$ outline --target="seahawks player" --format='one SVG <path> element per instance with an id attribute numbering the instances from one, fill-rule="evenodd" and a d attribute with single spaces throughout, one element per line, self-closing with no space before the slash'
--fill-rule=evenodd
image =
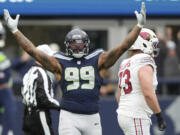
<path id="1" fill-rule="evenodd" d="M 7 25 L 22 48 L 38 61 L 48 70 L 54 73 L 61 86 L 63 93 L 61 104 L 61 108 L 59 130 L 59 134 L 64 135 L 102 135 L 100 120 L 98 104 L 99 96 L 99 89 L 101 85 L 103 75 L 101 71 L 104 69 L 107 69 L 111 67 L 126 50 L 128 50 L 134 42 L 138 36 L 141 29 L 145 23 L 146 19 L 146 11 L 144 3 L 142 3 L 142 8 L 140 13 L 135 11 L 137 18 L 138 23 L 132 31 L 120 45 L 109 51 L 104 52 L 100 48 L 89 54 L 89 47 L 90 41 L 87 34 L 83 30 L 79 29 L 74 29 L 70 31 L 67 35 L 65 39 L 66 50 L 66 54 L 59 52 L 53 57 L 49 56 L 42 52 L 36 49 L 35 45 L 30 41 L 19 31 L 17 27 L 18 23 L 19 15 L 16 16 L 16 19 L 12 19 L 9 14 L 8 10 L 4 10 L 4 18 Z"/>
<path id="2" fill-rule="evenodd" d="M 10 134 L 13 135 L 13 127 L 15 120 L 14 118 L 15 110 L 14 98 L 12 90 L 10 87 L 9 83 L 11 79 L 11 65 L 10 61 L 7 57 L 6 55 L 2 50 L 5 45 L 5 30 L 0 21 L 0 106 L 2 113 L 1 115 L 0 113 L 0 128 L 2 125 L 2 133 L 0 133 L 2 135 L 6 135 Z"/>

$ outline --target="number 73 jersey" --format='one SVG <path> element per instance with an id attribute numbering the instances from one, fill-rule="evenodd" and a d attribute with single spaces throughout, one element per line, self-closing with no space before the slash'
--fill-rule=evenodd
<path id="1" fill-rule="evenodd" d="M 98 102 L 99 98 L 99 90 L 101 86 L 102 82 L 102 79 L 99 74 L 98 67 L 98 60 L 99 56 L 103 51 L 102 49 L 98 49 L 83 58 L 76 59 L 78 58 L 69 57 L 63 53 L 59 53 L 55 54 L 55 56 L 58 60 L 63 70 L 63 72 L 61 76 L 60 86 L 62 90 L 63 94 L 61 102 L 61 108 L 68 111 L 75 113 L 86 114 L 90 114 L 97 113 L 99 108 Z"/>
<path id="2" fill-rule="evenodd" d="M 156 75 L 156 67 L 155 63 L 153 59 L 150 55 L 142 53 L 143 54 L 137 54 L 123 61 L 120 67 L 118 75 L 119 79 L 119 88 L 121 89 L 121 93 L 119 105 L 117 111 L 119 114 L 129 116 L 127 117 L 140 118 L 149 119 L 152 113 L 151 109 L 147 105 L 142 92 L 138 76 L 138 72 L 140 68 L 146 65 L 150 65 L 153 69 L 154 70 L 153 77 L 153 87 L 154 93 L 158 83 Z"/>

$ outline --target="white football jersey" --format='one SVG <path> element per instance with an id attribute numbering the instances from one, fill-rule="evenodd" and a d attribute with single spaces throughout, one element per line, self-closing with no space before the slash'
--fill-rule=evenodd
<path id="1" fill-rule="evenodd" d="M 140 86 L 138 75 L 138 72 L 140 68 L 146 65 L 148 65 L 152 66 L 154 71 L 153 78 L 153 88 L 155 93 L 155 91 L 158 83 L 157 81 L 156 72 L 157 74 L 155 62 L 151 56 L 147 54 L 141 53 L 142 54 L 137 54 L 133 56 L 130 58 L 126 59 L 121 63 L 118 75 L 119 79 L 119 88 L 121 89 L 121 93 L 119 105 L 117 112 L 118 114 L 123 115 L 130 117 L 137 118 L 149 119 L 153 112 L 152 111 L 148 106 L 145 100 L 141 89 Z"/>

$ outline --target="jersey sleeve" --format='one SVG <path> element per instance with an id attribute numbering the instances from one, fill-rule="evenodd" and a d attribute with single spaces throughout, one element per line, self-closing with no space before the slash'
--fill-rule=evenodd
<path id="1" fill-rule="evenodd" d="M 55 57 L 58 61 L 62 68 L 63 69 L 64 69 L 64 65 L 70 61 L 74 59 L 72 57 L 68 57 L 68 56 L 61 52 L 58 52 L 52 56 Z"/>
<path id="2" fill-rule="evenodd" d="M 156 69 L 156 65 L 155 62 L 151 56 L 146 54 L 143 54 L 142 56 L 138 58 L 137 63 L 140 67 L 144 66 L 149 65 L 155 70 Z"/>

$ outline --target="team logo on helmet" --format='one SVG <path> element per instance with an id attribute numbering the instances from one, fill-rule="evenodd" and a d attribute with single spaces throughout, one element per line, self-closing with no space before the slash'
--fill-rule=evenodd
<path id="1" fill-rule="evenodd" d="M 141 32 L 140 35 L 144 40 L 150 41 L 152 38 L 153 37 L 149 34 L 151 33 L 145 32 Z"/>

